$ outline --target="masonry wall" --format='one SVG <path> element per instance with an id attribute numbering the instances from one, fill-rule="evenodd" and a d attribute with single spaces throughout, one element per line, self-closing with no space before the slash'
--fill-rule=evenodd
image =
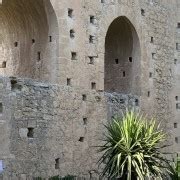
<path id="1" fill-rule="evenodd" d="M 171 105 L 173 112 L 173 120 L 171 125 L 173 130 L 172 137 L 174 144 L 173 148 L 175 152 L 179 152 L 179 148 L 180 136 L 179 130 L 180 126 L 179 125 L 180 121 L 179 116 L 180 118 L 180 109 L 179 105 L 180 99 L 180 72 L 180 50 L 179 46 L 180 42 L 180 29 L 179 25 L 180 19 L 180 15 L 179 11 L 180 9 L 180 5 L 179 1 L 177 1 L 177 5 L 175 9 L 174 22 L 173 26 L 174 30 L 174 52 L 174 56 L 172 60 L 172 69 L 173 83 L 173 87 L 172 89 L 170 98 L 171 98 Z"/>
<path id="2" fill-rule="evenodd" d="M 100 172 L 97 163 L 100 156 L 97 152 L 97 147 L 102 143 L 101 139 L 103 138 L 104 126 L 107 122 L 107 120 L 118 114 L 121 114 L 127 107 L 132 108 L 133 106 L 140 107 L 136 104 L 137 98 L 130 95 L 110 94 L 98 93 L 94 91 L 87 91 L 70 87 L 64 87 L 55 85 L 45 84 L 26 79 L 1 79 L 1 88 L 5 92 L 1 100 L 3 107 L 1 119 L 6 119 L 6 121 L 1 121 L 0 131 L 2 140 L 7 139 L 6 141 L 2 141 L 0 154 L 4 167 L 3 178 L 10 180 L 23 179 L 35 177 L 47 177 L 55 175 L 75 175 L 79 177 L 93 178 L 98 178 Z"/>
<path id="3" fill-rule="evenodd" d="M 33 15 L 25 14 L 25 18 L 21 18 L 17 22 L 18 12 L 15 16 L 7 13 L 7 9 L 14 10 L 13 5 L 17 1 L 4 0 L 0 7 L 0 16 L 3 20 L 0 25 L 1 43 L 0 51 L 1 63 L 1 75 L 8 77 L 1 78 L 0 90 L 1 96 L 0 110 L 1 115 L 0 126 L 0 144 L 0 158 L 4 165 L 4 178 L 9 180 L 37 176 L 45 177 L 58 174 L 63 175 L 71 174 L 93 179 L 99 174 L 96 162 L 98 158 L 94 146 L 98 144 L 100 138 L 103 134 L 104 129 L 103 124 L 127 107 L 140 109 L 151 117 L 155 117 L 162 122 L 163 128 L 170 134 L 169 141 L 172 145 L 169 150 L 173 152 L 179 152 L 179 142 L 178 121 L 179 113 L 179 53 L 178 46 L 179 38 L 177 24 L 179 20 L 179 2 L 174 0 L 170 2 L 165 0 L 108 0 L 102 1 L 96 0 L 92 1 L 86 0 L 62 0 L 40 1 L 40 11 L 34 10 L 37 4 L 34 0 L 30 10 Z M 133 85 L 127 80 L 130 85 L 120 94 L 116 89 L 108 93 L 104 93 L 105 81 L 105 68 L 107 64 L 105 60 L 106 51 L 105 46 L 106 35 L 111 24 L 115 19 L 122 16 L 126 17 L 137 34 L 139 41 L 139 53 L 133 60 L 137 59 L 137 63 L 132 62 L 133 71 L 132 76 L 135 80 Z M 36 39 L 34 50 L 22 46 L 26 41 L 31 42 L 34 30 L 38 39 L 42 27 L 42 33 L 39 43 Z M 24 31 L 22 22 L 26 19 L 32 20 L 33 27 L 31 31 Z M 38 47 L 45 47 L 41 57 L 45 57 L 39 62 L 37 61 Z M 23 36 L 19 37 L 16 32 L 19 22 L 21 26 L 20 31 Z M 118 78 L 111 78 L 112 84 L 119 86 Z M 40 13 L 40 21 L 34 16 L 35 11 Z M 30 50 L 34 54 L 29 58 L 25 52 Z M 28 8 L 27 2 L 23 1 L 22 8 Z M 34 69 L 39 69 L 39 75 L 34 74 Z M 22 49 L 13 46 L 16 41 Z M 22 78 L 7 78 L 11 75 Z M 13 62 L 15 66 L 9 66 L 9 61 Z M 121 71 L 130 70 L 122 66 Z M 111 56 L 108 58 L 114 61 L 116 57 Z M 43 27 L 37 22 L 45 22 Z M 7 61 L 6 67 L 2 66 L 4 61 Z M 11 27 L 16 30 L 9 33 Z M 8 34 L 7 41 L 3 34 Z M 20 69 L 16 72 L 16 64 Z M 19 6 L 22 0 L 17 0 Z M 10 22 L 14 20 L 14 27 Z M 49 42 L 50 35 L 53 42 Z M 123 43 L 120 47 L 126 47 Z M 16 56 L 19 52 L 22 56 Z M 32 79 L 23 79 L 27 77 Z"/>

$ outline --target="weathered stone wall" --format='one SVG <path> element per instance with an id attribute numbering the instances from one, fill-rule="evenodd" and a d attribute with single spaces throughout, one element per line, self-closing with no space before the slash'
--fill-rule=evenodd
<path id="1" fill-rule="evenodd" d="M 170 105 L 172 109 L 172 118 L 170 122 L 171 122 L 172 131 L 172 137 L 174 144 L 173 143 L 173 148 L 174 152 L 180 152 L 180 146 L 179 148 L 180 138 L 180 96 L 180 49 L 176 46 L 178 46 L 177 43 L 180 44 L 180 2 L 178 1 L 177 0 L 176 8 L 174 9 L 175 11 L 173 15 L 174 15 L 174 21 L 172 25 L 174 32 L 174 37 L 173 35 L 174 41 L 173 48 L 174 52 L 174 56 L 172 60 L 172 72 L 173 80 L 172 82 L 173 86 L 170 97 Z"/>
<path id="2" fill-rule="evenodd" d="M 1 79 L 1 91 L 4 91 L 1 101 L 3 105 L 2 117 L 6 120 L 1 122 L 4 124 L 0 127 L 1 136 L 1 140 L 7 139 L 1 143 L 0 156 L 4 164 L 4 175 L 5 179 L 13 179 L 13 180 L 25 177 L 48 177 L 52 175 L 66 175 L 70 174 L 88 178 L 93 177 L 98 177 L 99 172 L 98 170 L 97 163 L 100 154 L 97 153 L 97 146 L 101 144 L 101 140 L 103 136 L 104 126 L 111 117 L 121 113 L 128 107 L 138 106 L 137 101 L 137 97 L 115 94 L 109 94 L 99 93 L 95 91 L 87 91 L 80 89 L 74 89 L 71 87 L 66 87 L 35 82 L 27 79 Z M 59 161 L 58 168 L 55 170 L 56 158 Z"/>
<path id="3" fill-rule="evenodd" d="M 163 122 L 164 128 L 170 133 L 171 151 L 180 151 L 179 141 L 179 101 L 180 97 L 179 80 L 179 64 L 180 56 L 178 48 L 179 38 L 179 29 L 176 24 L 180 21 L 179 1 L 157 0 L 107 0 L 103 1 L 97 0 L 43 0 L 36 6 L 37 1 L 32 0 L 32 6 L 23 0 L 3 0 L 0 9 L 0 33 L 8 36 L 0 36 L 1 67 L 0 71 L 2 76 L 16 75 L 23 78 L 17 79 L 1 78 L 0 85 L 0 136 L 0 164 L 2 159 L 5 167 L 4 178 L 14 180 L 34 176 L 41 176 L 45 177 L 58 174 L 63 175 L 72 174 L 87 178 L 91 176 L 96 177 L 98 173 L 96 163 L 98 158 L 94 146 L 98 144 L 104 130 L 103 124 L 109 119 L 129 107 L 133 107 L 141 110 Z M 134 74 L 138 79 L 139 84 L 132 85 L 137 91 L 130 90 L 122 94 L 113 93 L 104 95 L 104 90 L 105 50 L 105 38 L 111 23 L 120 16 L 126 17 L 136 32 L 140 46 L 137 58 L 139 62 Z M 23 79 L 26 77 L 57 83 L 58 85 Z M 32 41 L 33 35 L 37 43 L 33 49 L 26 43 Z M 37 55 L 41 46 L 45 50 L 41 52 L 42 61 L 38 62 Z M 27 11 L 19 15 L 20 3 Z M 119 82 L 112 78 L 112 83 L 118 86 Z M 5 68 L 3 61 L 8 61 Z M 16 41 L 20 46 L 14 47 Z M 36 17 L 34 13 L 41 13 Z M 52 42 L 48 41 L 51 35 Z M 58 165 L 59 161 L 59 169 L 54 168 Z M 19 6 L 14 7 L 14 3 Z M 18 65 L 18 71 L 15 70 Z M 38 71 L 39 75 L 34 72 Z"/>

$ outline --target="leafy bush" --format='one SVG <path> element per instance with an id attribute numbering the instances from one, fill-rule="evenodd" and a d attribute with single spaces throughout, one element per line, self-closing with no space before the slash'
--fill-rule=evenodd
<path id="1" fill-rule="evenodd" d="M 161 148 L 159 144 L 165 141 L 166 137 L 165 133 L 160 129 L 160 124 L 157 125 L 154 119 L 149 120 L 138 113 L 131 111 L 126 113 L 122 118 L 118 117 L 114 118 L 106 127 L 107 133 L 105 134 L 104 145 L 100 147 L 100 152 L 104 152 L 101 158 L 98 163 L 105 165 L 102 174 L 103 177 L 106 176 L 112 179 L 116 178 L 128 180 L 134 180 L 139 179 L 143 180 L 148 177 L 155 177 L 162 178 L 164 175 L 164 171 L 168 170 L 168 166 L 169 162 L 165 159 L 163 155 L 160 151 L 164 146 Z"/>

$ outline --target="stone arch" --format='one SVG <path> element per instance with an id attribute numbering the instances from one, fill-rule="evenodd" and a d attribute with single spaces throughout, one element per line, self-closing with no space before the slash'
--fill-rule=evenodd
<path id="1" fill-rule="evenodd" d="M 14 76 L 27 78 L 31 78 L 40 80 L 52 82 L 56 82 L 57 75 L 58 69 L 57 70 L 58 58 L 58 40 L 59 34 L 58 23 L 56 15 L 51 3 L 50 0 L 33 0 L 29 1 L 25 0 L 3 0 L 3 3 L 0 7 L 0 41 L 1 45 L 0 52 L 0 74 L 6 76 Z M 6 62 L 6 66 L 2 67 L 3 62 Z"/>
<path id="2" fill-rule="evenodd" d="M 140 86 L 141 64 L 141 54 L 139 38 L 135 29 L 133 25 L 128 18 L 124 16 L 119 17 L 115 18 L 109 27 L 106 35 L 105 42 L 105 74 L 104 87 L 105 91 L 110 92 L 115 92 L 129 94 L 133 94 L 140 95 Z"/>

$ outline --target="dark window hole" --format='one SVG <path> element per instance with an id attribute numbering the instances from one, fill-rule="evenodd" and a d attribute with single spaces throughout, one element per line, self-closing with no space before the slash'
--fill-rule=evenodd
<path id="1" fill-rule="evenodd" d="M 70 31 L 70 37 L 71 39 L 75 38 L 75 32 L 72 28 Z"/>
<path id="2" fill-rule="evenodd" d="M 91 24 L 95 24 L 95 20 L 96 20 L 94 16 L 90 16 L 90 22 Z"/>
<path id="3" fill-rule="evenodd" d="M 49 36 L 49 42 L 52 42 L 52 36 Z"/>
<path id="4" fill-rule="evenodd" d="M 119 59 L 115 59 L 115 63 L 118 64 L 119 64 Z"/>
<path id="5" fill-rule="evenodd" d="M 176 66 L 177 62 L 177 59 L 174 59 L 174 63 Z"/>
<path id="6" fill-rule="evenodd" d="M 16 47 L 18 47 L 18 42 L 15 42 L 14 45 Z"/>
<path id="7" fill-rule="evenodd" d="M 27 138 L 28 137 L 29 138 L 33 138 L 34 136 L 34 128 L 28 128 Z"/>
<path id="8" fill-rule="evenodd" d="M 3 61 L 1 65 L 1 68 L 6 68 L 6 61 Z"/>
<path id="9" fill-rule="evenodd" d="M 151 38 L 151 43 L 155 42 L 154 41 L 154 38 L 152 36 Z"/>
<path id="10" fill-rule="evenodd" d="M 71 60 L 77 60 L 77 53 L 75 52 L 71 52 Z"/>
<path id="11" fill-rule="evenodd" d="M 41 54 L 40 50 L 37 54 L 37 60 L 40 61 L 41 59 Z"/>
<path id="12" fill-rule="evenodd" d="M 84 137 L 80 137 L 79 140 L 79 142 L 84 142 Z"/>
<path id="13" fill-rule="evenodd" d="M 11 81 L 11 89 L 12 91 L 19 90 L 21 91 L 22 87 L 22 85 L 18 84 L 17 80 L 15 79 L 11 79 L 10 83 Z"/>
<path id="14" fill-rule="evenodd" d="M 125 100 L 124 99 L 120 99 L 120 104 L 124 104 L 125 102 Z"/>
<path id="15" fill-rule="evenodd" d="M 55 160 L 55 169 L 59 169 L 60 165 L 60 159 L 58 158 L 56 159 Z"/>
<path id="16" fill-rule="evenodd" d="M 152 57 L 154 60 L 155 56 L 156 53 L 152 53 Z"/>
<path id="17" fill-rule="evenodd" d="M 131 57 L 129 57 L 129 62 L 132 62 L 133 60 L 133 58 Z"/>
<path id="18" fill-rule="evenodd" d="M 92 64 L 93 65 L 95 61 L 95 58 L 93 56 L 89 56 L 89 64 Z"/>
<path id="19" fill-rule="evenodd" d="M 89 37 L 89 43 L 94 43 L 95 41 L 95 37 L 91 35 Z"/>
<path id="20" fill-rule="evenodd" d="M 180 103 L 177 103 L 176 105 L 176 109 L 178 109 L 179 111 L 180 107 Z"/>
<path id="21" fill-rule="evenodd" d="M 179 30 L 180 26 L 180 22 L 178 24 L 177 22 L 177 27 Z"/>
<path id="22" fill-rule="evenodd" d="M 82 100 L 85 101 L 87 100 L 87 95 L 83 94 L 82 96 Z"/>
<path id="23" fill-rule="evenodd" d="M 175 100 L 178 101 L 179 97 L 177 96 L 175 96 Z"/>
<path id="24" fill-rule="evenodd" d="M 69 78 L 67 78 L 67 86 L 71 86 L 71 79 Z"/>
<path id="25" fill-rule="evenodd" d="M 73 16 L 73 9 L 70 9 L 69 7 L 68 11 L 68 15 L 71 19 Z"/>
<path id="26" fill-rule="evenodd" d="M 177 128 L 178 124 L 176 123 L 174 123 L 174 128 Z"/>
<path id="27" fill-rule="evenodd" d="M 135 99 L 135 106 L 139 106 L 139 100 L 137 99 Z"/>
<path id="28" fill-rule="evenodd" d="M 94 90 L 96 89 L 96 84 L 97 83 L 93 82 L 91 84 L 91 89 Z"/>
<path id="29" fill-rule="evenodd" d="M 151 78 L 152 78 L 153 75 L 151 71 L 149 74 L 150 79 Z"/>
<path id="30" fill-rule="evenodd" d="M 145 16 L 145 10 L 143 9 L 141 9 L 141 15 L 144 16 Z"/>
<path id="31" fill-rule="evenodd" d="M 87 120 L 88 122 L 87 118 L 83 118 L 83 124 L 86 125 L 87 125 Z"/>

